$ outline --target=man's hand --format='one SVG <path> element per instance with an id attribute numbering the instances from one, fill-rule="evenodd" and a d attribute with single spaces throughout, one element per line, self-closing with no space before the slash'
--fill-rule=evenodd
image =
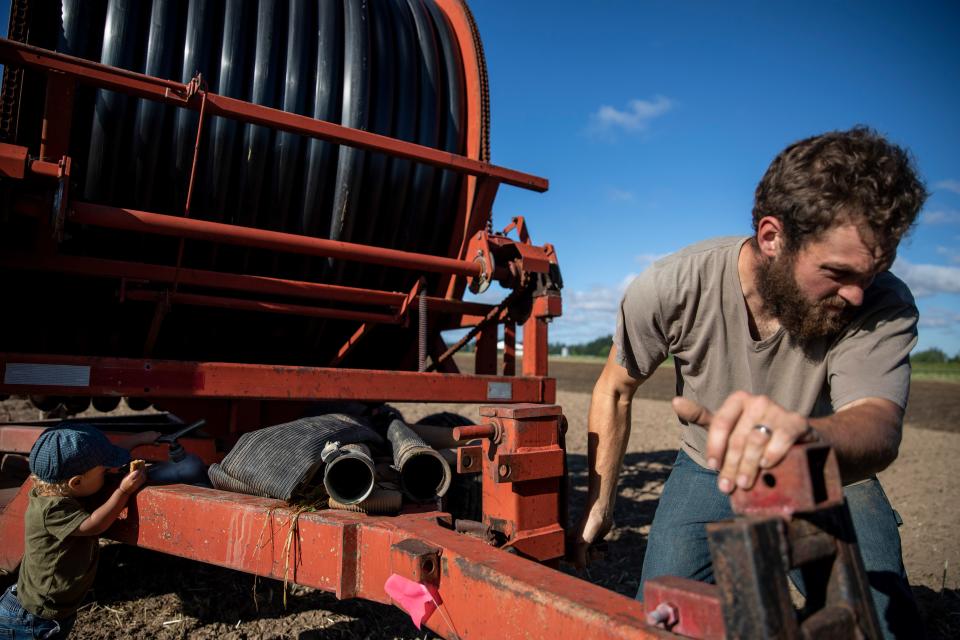
<path id="1" fill-rule="evenodd" d="M 793 444 L 820 438 L 804 416 L 788 411 L 768 398 L 741 391 L 731 394 L 715 413 L 688 399 L 680 397 L 673 398 L 673 409 L 682 420 L 708 428 L 707 463 L 710 468 L 719 471 L 718 488 L 725 493 L 731 493 L 736 486 L 745 489 L 752 487 L 761 469 L 773 467 L 781 461 Z"/>
<path id="2" fill-rule="evenodd" d="M 585 514 L 572 541 L 570 552 L 570 559 L 577 570 L 585 570 L 591 559 L 591 547 L 602 541 L 613 527 L 614 523 L 612 517 L 602 514 L 596 514 L 592 511 Z"/>

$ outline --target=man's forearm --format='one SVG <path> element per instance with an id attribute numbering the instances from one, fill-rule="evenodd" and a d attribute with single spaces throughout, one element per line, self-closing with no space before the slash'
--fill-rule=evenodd
<path id="1" fill-rule="evenodd" d="M 597 505 L 612 511 L 620 470 L 628 441 L 631 421 L 631 396 L 614 389 L 604 389 L 599 383 L 593 393 L 588 420 L 588 456 L 589 472 L 587 509 Z"/>
<path id="2" fill-rule="evenodd" d="M 884 469 L 892 463 L 897 456 L 902 433 L 902 410 L 889 401 L 873 400 L 850 406 L 824 418 L 811 418 L 809 422 L 823 439 L 833 447 L 837 454 L 844 482 L 850 482 L 866 478 Z"/>

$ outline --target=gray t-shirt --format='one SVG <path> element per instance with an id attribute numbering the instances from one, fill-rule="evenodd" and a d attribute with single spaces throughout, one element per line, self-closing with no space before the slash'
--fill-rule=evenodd
<path id="1" fill-rule="evenodd" d="M 813 417 L 829 415 L 853 401 L 868 397 L 886 398 L 905 409 L 908 397 L 910 378 L 909 354 L 916 342 L 918 312 L 907 285 L 888 272 L 880 274 L 866 291 L 864 301 L 857 314 L 838 336 L 820 341 L 804 352 L 782 327 L 773 335 L 759 342 L 751 337 L 738 269 L 739 250 L 749 238 L 727 237 L 698 243 L 656 262 L 630 284 L 621 303 L 614 340 L 618 361 L 633 377 L 647 377 L 672 353 L 677 376 L 677 393 L 715 411 L 730 394 L 739 390 L 766 395 L 786 409 Z M 706 430 L 694 425 L 682 426 L 683 449 L 698 463 L 705 467 Z"/>

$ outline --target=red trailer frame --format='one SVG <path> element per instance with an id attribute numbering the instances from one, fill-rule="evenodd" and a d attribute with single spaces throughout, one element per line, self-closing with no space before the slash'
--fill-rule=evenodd
<path id="1" fill-rule="evenodd" d="M 39 219 L 52 239 L 43 251 L 0 256 L 0 269 L 62 271 L 115 280 L 126 299 L 355 320 L 359 327 L 328 368 L 0 352 L 0 394 L 121 395 L 163 400 L 166 407 L 186 419 L 204 416 L 225 442 L 252 428 L 289 419 L 311 399 L 338 399 L 481 403 L 480 424 L 454 432 L 456 439 L 482 438 L 483 444 L 458 449 L 458 472 L 482 474 L 484 522 L 454 522 L 448 514 L 429 510 L 389 517 L 330 511 L 295 514 L 285 502 L 184 485 L 147 487 L 137 494 L 107 535 L 116 540 L 175 555 L 331 591 L 341 598 L 360 597 L 390 604 L 384 583 L 394 574 L 435 588 L 443 610 L 426 621 L 431 629 L 448 638 L 489 637 L 491 626 L 531 638 L 628 638 L 673 637 L 659 627 L 698 637 L 722 637 L 732 611 L 718 588 L 674 579 L 655 582 L 645 605 L 549 568 L 564 555 L 565 493 L 564 422 L 547 369 L 547 324 L 561 313 L 556 253 L 550 245 L 534 246 L 520 217 L 500 235 L 483 228 L 501 182 L 543 192 L 548 181 L 469 158 L 208 93 L 199 78 L 188 84 L 159 79 L 0 39 L 0 63 L 46 73 L 47 89 L 40 157 L 32 158 L 25 147 L 0 143 L 0 177 L 13 180 L 46 180 L 55 197 L 53 210 L 37 198 L 18 197 L 13 212 Z M 70 199 L 69 115 L 77 82 L 199 111 L 198 138 L 206 116 L 216 115 L 414 160 L 469 176 L 458 214 L 461 233 L 455 240 L 451 259 L 190 219 L 190 194 L 181 217 L 78 202 Z M 216 238 L 218 242 L 413 269 L 445 275 L 438 292 L 425 292 L 422 279 L 408 294 L 184 268 L 179 258 L 175 266 L 58 255 L 55 241 L 72 224 L 98 225 L 184 239 Z M 336 366 L 373 325 L 427 321 L 426 309 L 446 327 L 473 327 L 459 345 L 421 344 L 418 372 L 344 369 Z M 30 488 L 30 481 L 0 496 L 0 568 L 14 570 L 22 553 L 22 518 Z M 26 454 L 43 425 L 4 425 L 0 427 L 0 451 Z M 776 473 L 781 486 L 774 502 L 812 495 L 811 482 L 795 487 L 789 479 L 817 473 L 806 460 Z M 464 286 L 483 291 L 494 279 L 515 292 L 497 306 L 459 301 Z M 515 324 L 508 307 L 519 298 L 529 302 L 520 375 L 516 375 Z M 472 337 L 478 338 L 474 374 L 460 374 L 450 360 L 451 353 Z M 209 438 L 191 438 L 183 444 L 209 464 L 223 457 Z M 458 2 L 439 0 L 457 30 L 469 32 L 468 18 Z M 229 289 L 236 297 L 182 293 L 179 284 Z M 268 292 L 298 299 L 296 303 L 266 303 L 243 295 Z M 850 619 L 841 611 L 816 629 L 846 629 Z M 814 496 L 800 506 L 814 513 L 837 505 Z M 505 324 L 505 352 L 499 372 L 496 348 L 498 325 Z M 132 279 L 164 285 L 158 292 L 126 287 Z M 163 459 L 163 450 L 156 447 L 139 452 L 146 459 Z M 430 355 L 438 372 L 427 371 L 425 356 Z"/>

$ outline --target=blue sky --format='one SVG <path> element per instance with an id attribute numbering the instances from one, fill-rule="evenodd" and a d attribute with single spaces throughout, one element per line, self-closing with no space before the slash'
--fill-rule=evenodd
<path id="1" fill-rule="evenodd" d="M 503 187 L 495 204 L 494 227 L 503 228 L 514 214 L 526 216 L 535 242 L 556 245 L 565 281 L 564 316 L 551 325 L 551 342 L 577 343 L 613 332 L 616 307 L 625 284 L 655 258 L 712 235 L 748 234 L 753 188 L 772 158 L 791 141 L 827 130 L 867 123 L 913 151 L 932 195 L 912 236 L 903 244 L 894 271 L 911 285 L 921 311 L 919 350 L 938 345 L 951 355 L 960 352 L 960 117 L 960 40 L 956 36 L 960 7 L 956 2 L 807 1 L 803 2 L 538 1 L 474 0 L 470 3 L 483 37 L 491 84 L 493 162 L 550 178 L 552 188 L 544 195 Z M 0 2 L 0 24 L 7 24 L 8 2 Z"/>
<path id="2" fill-rule="evenodd" d="M 794 140 L 827 130 L 868 124 L 911 150 L 932 194 L 911 237 L 902 244 L 894 272 L 910 284 L 921 312 L 919 350 L 937 345 L 952 355 L 960 351 L 960 116 L 960 39 L 956 38 L 960 4 L 944 2 L 639 2 L 516 2 L 475 0 L 471 5 L 483 37 L 491 82 L 493 162 L 550 178 L 552 188 L 544 195 L 503 187 L 495 205 L 494 226 L 504 227 L 512 214 L 526 216 L 535 242 L 556 245 L 564 278 L 565 316 L 551 325 L 551 341 L 578 342 L 613 332 L 615 310 L 625 283 L 655 258 L 712 235 L 749 234 L 753 189 L 776 152 Z"/>

